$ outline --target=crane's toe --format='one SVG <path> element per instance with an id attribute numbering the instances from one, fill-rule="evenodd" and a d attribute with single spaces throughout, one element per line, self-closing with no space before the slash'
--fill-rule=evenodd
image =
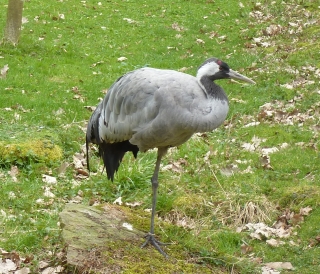
<path id="1" fill-rule="evenodd" d="M 168 255 L 162 250 L 161 246 L 163 245 L 167 245 L 170 243 L 163 243 L 155 239 L 155 235 L 149 232 L 146 236 L 145 235 L 146 241 L 142 244 L 141 248 L 143 248 L 147 245 L 150 244 L 154 246 L 164 257 L 168 258 Z"/>

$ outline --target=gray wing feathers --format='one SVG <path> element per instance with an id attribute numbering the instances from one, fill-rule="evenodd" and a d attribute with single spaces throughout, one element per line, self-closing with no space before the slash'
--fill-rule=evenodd
<path id="1" fill-rule="evenodd" d="M 125 75 L 112 85 L 102 103 L 102 111 L 99 123 L 100 132 L 99 135 L 103 137 L 108 142 L 117 142 L 130 139 L 139 126 L 143 126 L 155 118 L 158 109 L 153 95 L 157 90 L 157 86 L 154 86 L 145 79 L 147 77 L 142 73 L 145 69 L 134 71 Z"/>
<path id="2" fill-rule="evenodd" d="M 213 106 L 203 90 L 199 85 L 197 79 L 191 75 L 169 70 L 161 70 L 149 68 L 144 68 L 129 73 L 117 80 L 110 88 L 106 96 L 99 106 L 97 111 L 100 111 L 99 122 L 99 133 L 100 139 L 104 139 L 108 143 L 118 142 L 128 140 L 142 151 L 155 147 L 166 146 L 175 146 L 181 144 L 191 137 L 193 133 L 211 130 L 220 125 L 224 121 L 217 121 L 213 114 L 212 108 L 224 109 L 221 105 Z"/>

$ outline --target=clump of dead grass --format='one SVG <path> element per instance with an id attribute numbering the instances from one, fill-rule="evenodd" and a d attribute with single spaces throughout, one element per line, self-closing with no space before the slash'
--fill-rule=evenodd
<path id="1" fill-rule="evenodd" d="M 233 228 L 250 223 L 269 223 L 273 220 L 276 213 L 276 205 L 269 201 L 265 196 L 249 197 L 237 194 L 227 193 L 223 199 L 218 201 L 211 199 L 209 201 L 195 194 L 187 194 L 178 198 L 173 205 L 173 209 L 165 216 L 164 220 L 173 224 L 193 231 L 197 235 L 203 230 L 211 229 L 214 221 Z"/>
<path id="2" fill-rule="evenodd" d="M 271 222 L 272 218 L 276 211 L 276 206 L 271 202 L 264 196 L 250 197 L 247 198 L 243 195 L 227 194 L 224 200 L 217 202 L 207 202 L 208 206 L 211 206 L 212 212 L 216 217 L 222 224 L 234 227 L 248 223 Z"/>
<path id="3" fill-rule="evenodd" d="M 165 221 L 184 228 L 186 229 L 193 230 L 194 234 L 198 234 L 204 229 L 210 228 L 212 222 L 212 218 L 210 214 L 211 209 L 206 204 L 203 197 L 193 193 L 186 193 L 185 195 L 181 196 L 174 201 L 173 205 L 173 209 L 168 213 L 166 215 L 164 219 Z"/>

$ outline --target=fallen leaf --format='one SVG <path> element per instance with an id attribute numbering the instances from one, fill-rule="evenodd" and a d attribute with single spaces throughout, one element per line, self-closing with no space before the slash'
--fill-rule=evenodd
<path id="1" fill-rule="evenodd" d="M 220 169 L 220 173 L 225 176 L 229 177 L 240 171 L 240 170 L 236 164 L 231 164 L 225 167 Z"/>
<path id="2" fill-rule="evenodd" d="M 44 174 L 42 174 L 42 181 L 48 184 L 51 184 L 52 185 L 57 183 L 57 179 L 55 177 Z"/>
<path id="3" fill-rule="evenodd" d="M 1 67 L 0 74 L 0 79 L 5 79 L 7 75 L 7 73 L 9 69 L 9 67 L 7 63 L 2 69 Z"/>
<path id="4" fill-rule="evenodd" d="M 32 262 L 34 258 L 34 256 L 33 255 L 29 255 L 23 259 L 22 258 L 22 262 L 25 264 L 28 264 Z"/>
<path id="5" fill-rule="evenodd" d="M 284 245 L 285 243 L 285 242 L 275 239 L 268 239 L 270 240 L 266 240 L 266 243 L 270 245 L 270 246 L 277 247 L 281 245 Z"/>
<path id="6" fill-rule="evenodd" d="M 58 110 L 53 112 L 54 114 L 54 115 L 58 116 L 63 114 L 64 113 L 65 113 L 64 109 L 60 108 Z"/>
<path id="7" fill-rule="evenodd" d="M 16 121 L 20 121 L 21 119 L 21 115 L 15 112 L 14 115 L 14 117 Z"/>
<path id="8" fill-rule="evenodd" d="M 127 58 L 125 57 L 119 57 L 117 60 L 117 61 L 122 62 L 127 60 Z"/>
<path id="9" fill-rule="evenodd" d="M 223 41 L 225 41 L 227 37 L 226 35 L 222 35 L 224 36 L 220 36 L 217 38 Z"/>
<path id="10" fill-rule="evenodd" d="M 122 199 L 122 197 L 118 197 L 113 203 L 114 204 L 122 205 L 123 204 Z"/>
<path id="11" fill-rule="evenodd" d="M 279 269 L 294 270 L 294 268 L 290 262 L 271 262 L 269 263 L 265 263 L 265 266 L 270 268 L 273 269 Z"/>
<path id="12" fill-rule="evenodd" d="M 297 246 L 299 245 L 292 240 L 290 240 L 289 243 L 291 246 Z"/>
<path id="13" fill-rule="evenodd" d="M 11 273 L 9 272 L 13 271 L 17 269 L 17 266 L 12 260 L 8 259 L 3 259 L 1 260 L 0 261 L 0 273 L 4 274 Z"/>
<path id="14" fill-rule="evenodd" d="M 253 247 L 245 244 L 242 244 L 240 248 L 241 249 L 241 253 L 244 254 L 251 253 L 253 251 Z"/>
<path id="15" fill-rule="evenodd" d="M 69 203 L 80 204 L 83 200 L 83 198 L 78 195 L 74 197 L 70 200 L 68 200 Z M 93 203 L 89 203 L 90 207 L 91 206 L 95 204 L 95 200 Z"/>
<path id="16" fill-rule="evenodd" d="M 124 18 L 122 19 L 126 21 L 130 24 L 136 23 L 136 21 L 132 19 L 128 18 Z"/>
<path id="17" fill-rule="evenodd" d="M 280 150 L 276 147 L 271 147 L 273 148 L 262 148 L 261 151 L 263 155 L 267 155 L 278 151 Z"/>
<path id="18" fill-rule="evenodd" d="M 31 272 L 30 268 L 26 267 L 24 267 L 20 269 L 15 271 L 14 274 L 26 274 L 31 273 Z"/>
<path id="19" fill-rule="evenodd" d="M 232 98 L 229 100 L 236 102 L 236 103 L 240 103 L 244 104 L 247 103 L 247 102 L 241 99 L 236 98 Z"/>
<path id="20" fill-rule="evenodd" d="M 83 95 L 77 94 L 73 96 L 73 99 L 78 100 L 83 103 L 85 101 L 85 97 L 81 96 Z"/>
<path id="21" fill-rule="evenodd" d="M 196 43 L 201 44 L 205 44 L 205 41 L 201 39 L 196 39 Z"/>
<path id="22" fill-rule="evenodd" d="M 10 200 L 12 200 L 16 198 L 16 196 L 14 192 L 12 191 L 11 190 L 8 194 Z"/>
<path id="23" fill-rule="evenodd" d="M 76 170 L 79 169 L 83 169 L 84 165 L 84 161 L 85 161 L 84 155 L 81 154 L 81 153 L 77 153 L 73 155 L 73 163 L 74 167 Z"/>
<path id="24" fill-rule="evenodd" d="M 251 141 L 256 147 L 261 146 L 259 145 L 267 140 L 264 138 L 260 138 L 254 135 L 251 140 Z"/>
<path id="25" fill-rule="evenodd" d="M 257 229 L 257 230 L 251 233 L 250 232 L 250 237 L 254 239 L 263 240 L 264 240 L 270 237 L 270 235 L 268 231 L 260 230 Z"/>
<path id="26" fill-rule="evenodd" d="M 284 149 L 288 147 L 290 145 L 287 143 L 282 143 L 279 147 L 281 148 L 279 149 Z"/>
<path id="27" fill-rule="evenodd" d="M 279 229 L 280 228 L 287 228 L 289 224 L 288 225 L 288 221 L 286 217 L 286 216 L 282 216 L 278 217 L 278 218 L 277 222 L 273 224 L 273 228 Z"/>
<path id="28" fill-rule="evenodd" d="M 44 196 L 49 198 L 53 198 L 56 196 L 50 191 L 52 190 L 48 187 L 45 187 L 44 190 Z"/>
<path id="29" fill-rule="evenodd" d="M 125 205 L 132 207 L 136 207 L 141 205 L 144 203 L 142 202 L 135 202 L 129 203 L 131 202 L 126 202 Z"/>
<path id="30" fill-rule="evenodd" d="M 42 274 L 50 274 L 63 273 L 64 268 L 62 266 L 58 266 L 56 267 L 49 267 L 44 269 L 41 273 Z"/>
<path id="31" fill-rule="evenodd" d="M 12 261 L 17 264 L 19 264 L 21 260 L 19 255 L 18 253 L 14 251 L 10 252 L 5 252 L 7 251 L 3 252 L 2 251 L 2 255 L 3 259 L 8 259 Z"/>
<path id="32" fill-rule="evenodd" d="M 241 229 L 246 229 L 253 232 L 249 235 L 253 238 L 261 240 L 265 239 L 269 239 L 271 237 L 283 238 L 287 238 L 291 235 L 292 229 L 291 227 L 287 226 L 288 227 L 284 227 L 276 228 L 270 227 L 263 223 L 248 223 Z"/>
<path id="33" fill-rule="evenodd" d="M 84 106 L 84 108 L 85 108 L 91 112 L 93 112 L 96 108 L 96 106 Z"/>
<path id="34" fill-rule="evenodd" d="M 261 46 L 266 48 L 272 46 L 272 44 L 268 42 L 263 42 L 262 41 Z"/>
<path id="35" fill-rule="evenodd" d="M 256 149 L 255 145 L 250 143 L 243 143 L 241 146 L 241 147 L 250 152 L 254 152 Z"/>
<path id="36" fill-rule="evenodd" d="M 9 174 L 14 182 L 17 182 L 18 181 L 17 177 L 19 174 L 19 170 L 17 166 L 11 166 L 11 168 L 9 172 Z"/>
<path id="37" fill-rule="evenodd" d="M 280 25 L 275 25 L 273 24 L 269 26 L 264 30 L 263 29 L 263 34 L 266 36 L 274 36 L 280 34 L 283 30 L 284 28 Z"/>
<path id="38" fill-rule="evenodd" d="M 310 215 L 309 214 L 311 210 L 312 212 L 312 208 L 310 207 L 304 207 L 306 208 L 301 208 L 300 210 L 300 214 L 304 216 Z"/>
<path id="39" fill-rule="evenodd" d="M 97 62 L 92 64 L 90 67 L 95 67 L 99 65 L 104 64 L 104 61 L 99 61 Z"/>
<path id="40" fill-rule="evenodd" d="M 260 269 L 262 270 L 261 274 L 280 274 L 280 271 L 275 270 L 268 267 L 266 266 L 264 266 Z"/>
<path id="41" fill-rule="evenodd" d="M 250 259 L 253 263 L 257 264 L 261 264 L 263 262 L 263 258 L 259 257 L 254 257 Z"/>
<path id="42" fill-rule="evenodd" d="M 212 39 L 213 39 L 213 38 L 218 36 L 218 33 L 214 31 L 211 31 L 209 34 L 209 38 Z"/>
<path id="43" fill-rule="evenodd" d="M 29 18 L 23 17 L 22 18 L 22 24 L 25 24 L 29 22 L 28 19 Z"/>
<path id="44" fill-rule="evenodd" d="M 294 226 L 298 224 L 303 222 L 304 221 L 304 217 L 300 214 L 294 214 L 291 219 L 291 221 Z"/>
<path id="45" fill-rule="evenodd" d="M 89 174 L 86 170 L 82 169 L 78 169 L 76 170 L 78 174 L 85 176 L 89 176 Z"/>
<path id="46" fill-rule="evenodd" d="M 178 70 L 178 71 L 183 72 L 184 72 L 192 68 L 192 66 L 190 67 L 183 67 L 179 69 Z"/>
<path id="47" fill-rule="evenodd" d="M 40 198 L 36 200 L 36 203 L 39 204 L 44 204 L 44 202 L 45 204 L 44 199 Z"/>
<path id="48" fill-rule="evenodd" d="M 243 126 L 245 128 L 255 126 L 257 126 L 261 123 L 259 122 L 253 122 L 249 123 Z"/>
<path id="49" fill-rule="evenodd" d="M 270 156 L 268 155 L 263 155 L 260 157 L 260 161 L 262 165 L 262 166 L 264 169 L 268 169 L 273 170 L 272 165 L 271 167 L 271 163 Z"/>
<path id="50" fill-rule="evenodd" d="M 122 224 L 122 228 L 123 227 L 131 231 L 133 230 L 133 226 L 130 224 L 125 222 L 125 223 Z"/>
<path id="51" fill-rule="evenodd" d="M 182 173 L 184 170 L 183 166 L 187 165 L 187 161 L 185 159 L 181 158 L 178 161 L 170 163 L 167 165 L 161 168 L 161 170 L 171 170 L 177 173 Z"/>
<path id="52" fill-rule="evenodd" d="M 179 23 L 174 23 L 171 25 L 172 29 L 173 29 L 179 32 L 183 31 L 185 29 L 177 24 Z"/>

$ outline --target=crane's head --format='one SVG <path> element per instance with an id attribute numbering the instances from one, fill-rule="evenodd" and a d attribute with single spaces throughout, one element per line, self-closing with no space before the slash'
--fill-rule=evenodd
<path id="1" fill-rule="evenodd" d="M 197 76 L 198 79 L 201 79 L 203 77 L 207 77 L 212 81 L 220 79 L 226 79 L 230 78 L 232 79 L 244 81 L 250 83 L 255 84 L 255 82 L 249 78 L 229 68 L 228 64 L 224 62 L 217 58 L 208 58 L 198 69 Z"/>

